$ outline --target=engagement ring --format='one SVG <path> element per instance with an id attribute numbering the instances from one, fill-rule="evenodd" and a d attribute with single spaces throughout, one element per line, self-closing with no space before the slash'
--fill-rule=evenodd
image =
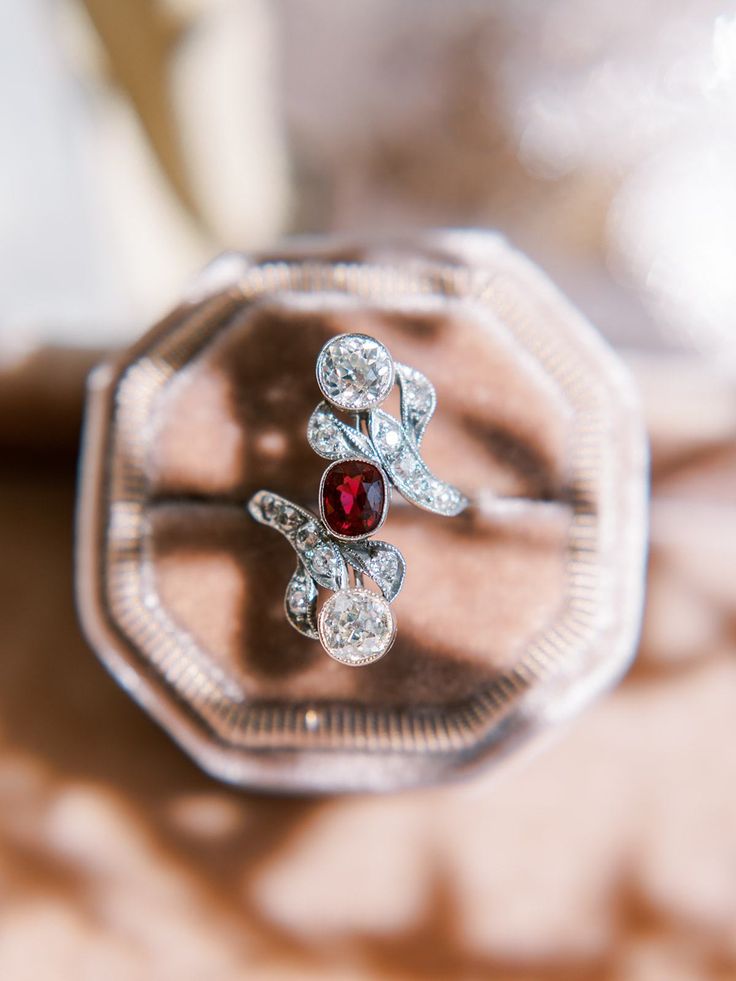
<path id="1" fill-rule="evenodd" d="M 307 439 L 316 453 L 330 461 L 319 486 L 319 516 L 267 490 L 257 491 L 247 506 L 252 518 L 282 533 L 297 553 L 297 565 L 286 591 L 284 606 L 289 624 L 306 637 L 319 640 L 327 654 L 346 665 L 361 666 L 376 661 L 389 651 L 396 635 L 396 622 L 390 605 L 403 586 L 406 568 L 404 557 L 394 545 L 371 538 L 386 521 L 393 487 L 411 503 L 442 516 L 457 516 L 468 506 L 468 499 L 456 488 L 431 473 L 420 453 L 421 440 L 436 406 L 435 388 L 419 370 L 394 362 L 386 347 L 370 336 L 354 333 L 335 336 L 324 345 L 316 364 L 317 383 L 325 399 L 314 410 L 307 426 Z M 400 421 L 380 407 L 397 383 L 400 396 Z M 319 587 L 333 592 L 317 613 Z M 365 588 L 364 575 L 374 582 L 376 589 Z"/>

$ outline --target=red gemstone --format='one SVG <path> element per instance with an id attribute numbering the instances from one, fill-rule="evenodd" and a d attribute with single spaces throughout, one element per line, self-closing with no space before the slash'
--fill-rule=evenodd
<path id="1" fill-rule="evenodd" d="M 374 531 L 381 523 L 384 510 L 386 490 L 383 476 L 378 467 L 366 461 L 337 461 L 327 470 L 322 487 L 322 515 L 329 528 L 339 536 L 358 537 Z"/>

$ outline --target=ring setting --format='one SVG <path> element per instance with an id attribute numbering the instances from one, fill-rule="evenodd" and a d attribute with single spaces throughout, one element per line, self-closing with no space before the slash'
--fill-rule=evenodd
<path id="1" fill-rule="evenodd" d="M 253 519 L 282 533 L 297 554 L 297 566 L 285 592 L 284 611 L 291 626 L 306 637 L 319 640 L 327 654 L 344 665 L 361 666 L 374 662 L 389 652 L 396 635 L 396 621 L 390 606 L 403 586 L 406 570 L 405 558 L 395 546 L 372 538 L 387 518 L 393 487 L 411 503 L 441 516 L 458 516 L 470 502 L 458 489 L 432 474 L 420 453 L 421 440 L 436 406 L 436 395 L 430 381 L 418 370 L 394 361 L 385 345 L 366 334 L 340 334 L 327 341 L 317 358 L 316 379 L 324 399 L 313 411 L 306 430 L 311 449 L 330 462 L 321 479 L 318 500 L 318 515 L 267 490 L 257 491 L 247 504 Z M 400 396 L 400 421 L 380 407 L 397 383 Z M 320 587 L 333 593 L 316 613 Z M 375 584 L 376 590 L 365 587 L 364 576 Z"/>

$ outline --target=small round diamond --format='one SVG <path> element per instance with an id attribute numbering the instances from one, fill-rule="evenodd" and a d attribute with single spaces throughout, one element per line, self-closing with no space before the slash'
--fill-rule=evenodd
<path id="1" fill-rule="evenodd" d="M 399 446 L 401 439 L 400 433 L 397 428 L 392 428 L 386 432 L 384 440 L 387 448 L 389 449 L 393 449 Z"/>
<path id="2" fill-rule="evenodd" d="M 304 589 L 296 588 L 289 593 L 288 602 L 289 607 L 294 613 L 299 614 L 306 612 L 309 606 L 309 598 L 307 593 Z"/>
<path id="3" fill-rule="evenodd" d="M 381 553 L 371 560 L 370 565 L 371 569 L 374 569 L 377 574 L 388 579 L 392 579 L 396 577 L 399 565 L 397 556 L 393 552 L 388 551 Z"/>
<path id="4" fill-rule="evenodd" d="M 334 561 L 332 551 L 325 546 L 315 550 L 311 557 L 311 564 L 312 568 L 317 575 L 326 575 L 331 571 Z"/>
<path id="5" fill-rule="evenodd" d="M 420 465 L 413 454 L 408 450 L 404 450 L 395 464 L 395 469 L 399 477 L 408 480 L 412 480 L 421 469 Z"/>
<path id="6" fill-rule="evenodd" d="M 349 411 L 365 411 L 378 405 L 386 399 L 394 383 L 394 363 L 386 347 L 374 339 L 363 334 L 348 334 L 334 337 L 323 347 L 317 362 L 317 380 L 322 393 L 332 404 Z"/>
<path id="7" fill-rule="evenodd" d="M 296 543 L 298 548 L 303 549 L 310 549 L 315 547 L 320 542 L 319 534 L 315 525 L 307 523 L 299 530 L 296 536 Z"/>
<path id="8" fill-rule="evenodd" d="M 401 451 L 403 442 L 402 431 L 398 423 L 387 415 L 380 420 L 377 435 L 377 443 L 380 450 L 387 458 L 393 460 Z"/>
<path id="9" fill-rule="evenodd" d="M 329 410 L 325 411 L 318 409 L 311 417 L 308 428 L 308 438 L 315 449 L 319 452 L 330 452 L 339 436 L 336 421 Z"/>
<path id="10" fill-rule="evenodd" d="M 410 406 L 416 413 L 421 414 L 426 413 L 432 405 L 432 395 L 427 389 L 413 389 L 406 396 L 408 402 Z"/>
<path id="11" fill-rule="evenodd" d="M 292 508 L 286 505 L 282 504 L 277 506 L 276 517 L 279 527 L 285 531 L 292 531 L 298 524 L 300 519 L 298 513 Z"/>
<path id="12" fill-rule="evenodd" d="M 388 602 L 379 594 L 363 588 L 353 588 L 338 591 L 324 604 L 319 617 L 319 636 L 324 648 L 329 655 L 342 663 L 353 666 L 360 666 L 379 659 L 391 648 L 395 633 L 395 622 Z"/>

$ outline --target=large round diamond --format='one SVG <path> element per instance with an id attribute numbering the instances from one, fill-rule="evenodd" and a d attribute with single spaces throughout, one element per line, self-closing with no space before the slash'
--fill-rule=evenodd
<path id="1" fill-rule="evenodd" d="M 325 472 L 321 487 L 320 511 L 325 523 L 334 534 L 342 538 L 359 538 L 367 536 L 379 528 L 385 516 L 386 496 L 386 486 L 384 477 L 380 469 L 372 463 L 362 460 L 341 460 L 331 465 Z"/>
<path id="2" fill-rule="evenodd" d="M 374 339 L 363 334 L 347 334 L 334 337 L 323 347 L 317 362 L 317 380 L 322 393 L 332 404 L 349 411 L 363 411 L 373 408 L 386 399 L 394 383 L 394 363 L 386 347 Z"/>
<path id="3" fill-rule="evenodd" d="M 360 666 L 379 659 L 391 648 L 395 634 L 395 622 L 388 602 L 379 594 L 363 588 L 352 588 L 336 592 L 325 604 L 320 613 L 318 626 L 321 643 L 328 654 L 342 663 L 353 666 Z"/>

